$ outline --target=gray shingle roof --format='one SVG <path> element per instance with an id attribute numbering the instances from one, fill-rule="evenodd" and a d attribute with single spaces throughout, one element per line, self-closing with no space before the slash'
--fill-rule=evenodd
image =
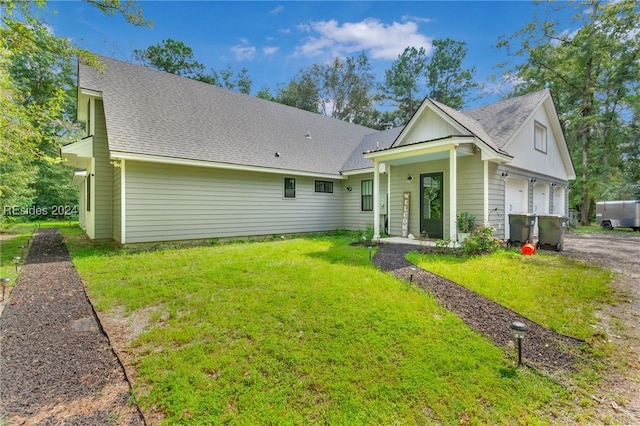
<path id="1" fill-rule="evenodd" d="M 399 127 L 368 134 L 362 140 L 351 156 L 347 161 L 343 167 L 343 171 L 353 171 L 373 167 L 373 161 L 363 158 L 363 152 L 389 148 L 399 135 L 403 128 Z"/>
<path id="2" fill-rule="evenodd" d="M 389 148 L 403 129 L 398 128 L 377 132 L 372 129 L 235 92 L 204 83 L 136 65 L 104 57 L 98 57 L 105 70 L 100 70 L 79 64 L 79 84 L 81 88 L 102 92 L 110 151 L 288 170 L 322 174 L 338 174 L 342 171 L 353 171 L 372 167 L 373 161 L 363 158 L 362 152 Z M 498 152 L 504 153 L 503 147 L 534 110 L 549 94 L 548 89 L 465 112 L 460 112 L 438 102 L 433 103 L 457 122 Z"/>
<path id="3" fill-rule="evenodd" d="M 83 65 L 79 66 L 79 87 L 102 92 L 110 150 L 115 151 L 175 158 L 300 171 L 323 174 L 339 174 L 346 159 L 350 158 L 366 134 L 373 133 L 372 129 L 234 92 L 200 82 L 109 58 L 98 57 L 105 69 L 101 71 Z"/>
<path id="4" fill-rule="evenodd" d="M 544 90 L 509 99 L 482 107 L 466 111 L 463 114 L 479 123 L 499 148 L 503 148 L 524 122 L 545 98 L 550 95 L 550 91 L 547 89 Z"/>

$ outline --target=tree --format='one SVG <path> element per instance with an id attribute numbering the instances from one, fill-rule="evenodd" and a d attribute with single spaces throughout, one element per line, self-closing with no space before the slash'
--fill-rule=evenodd
<path id="1" fill-rule="evenodd" d="M 632 100 L 638 98 L 640 67 L 640 44 L 636 35 L 640 32 L 640 15 L 637 10 L 637 3 L 633 0 L 605 3 L 599 0 L 590 0 L 577 5 L 574 20 L 578 30 L 569 33 L 559 23 L 536 16 L 532 22 L 509 39 L 503 38 L 499 44 L 511 54 L 526 61 L 513 67 L 508 73 L 515 82 L 514 93 L 524 93 L 545 87 L 552 88 L 578 175 L 572 186 L 578 190 L 572 192 L 572 203 L 579 208 L 581 224 L 589 224 L 597 198 L 615 197 L 608 183 L 620 178 L 619 171 L 627 165 L 623 147 L 630 144 L 634 128 L 634 109 Z M 550 5 L 555 8 L 570 7 L 568 3 Z"/>
<path id="2" fill-rule="evenodd" d="M 194 60 L 192 49 L 181 41 L 177 41 L 169 38 L 156 45 L 149 46 L 145 49 L 134 49 L 134 55 L 135 59 L 142 62 L 145 66 L 181 76 L 192 77 L 202 73 L 205 69 L 204 65 Z"/>
<path id="3" fill-rule="evenodd" d="M 448 38 L 433 41 L 434 52 L 429 60 L 424 48 L 407 47 L 398 58 L 385 73 L 384 83 L 379 86 L 378 100 L 391 102 L 395 109 L 386 111 L 380 115 L 381 127 L 395 127 L 405 125 L 410 119 L 423 101 L 426 96 L 456 109 L 462 109 L 469 91 L 478 85 L 474 80 L 475 68 L 462 69 L 462 63 L 466 56 L 467 50 L 464 42 L 456 41 Z"/>
<path id="4" fill-rule="evenodd" d="M 72 171 L 61 162 L 59 155 L 59 147 L 74 136 L 77 129 L 71 124 L 75 116 L 75 84 L 74 80 L 75 62 L 72 57 L 56 53 L 69 47 L 67 40 L 54 39 L 44 42 L 51 37 L 45 27 L 34 27 L 31 32 L 35 40 L 40 40 L 39 45 L 47 45 L 56 48 L 52 50 L 36 49 L 30 51 L 16 52 L 12 55 L 9 70 L 15 89 L 20 93 L 25 94 L 20 101 L 24 107 L 37 109 L 44 106 L 47 114 L 43 119 L 30 122 L 37 136 L 33 141 L 32 152 L 36 153 L 36 157 L 24 158 L 21 163 L 21 169 L 36 171 L 32 176 L 38 178 L 28 186 L 28 192 L 35 197 L 32 201 L 37 206 L 44 208 L 55 206 L 69 206 L 77 204 L 77 191 L 72 186 L 70 176 Z"/>
<path id="5" fill-rule="evenodd" d="M 73 75 L 75 58 L 92 65 L 98 66 L 97 58 L 88 52 L 78 48 L 68 40 L 53 36 L 41 20 L 40 14 L 47 4 L 44 0 L 29 2 L 3 0 L 0 4 L 0 103 L 0 203 L 2 224 L 7 218 L 7 208 L 27 209 L 39 199 L 57 203 L 69 193 L 60 185 L 45 184 L 44 179 L 58 173 L 67 173 L 66 180 L 70 181 L 69 171 L 59 164 L 59 147 L 73 135 L 73 122 L 75 105 Z M 135 25 L 148 25 L 134 0 L 91 0 L 87 1 L 109 15 L 120 14 L 129 22 Z"/>
<path id="6" fill-rule="evenodd" d="M 446 39 L 437 39 L 433 41 L 434 53 L 426 67 L 426 82 L 428 97 L 455 109 L 462 109 L 469 91 L 478 86 L 474 81 L 475 67 L 467 69 L 462 69 L 462 63 L 466 56 L 467 52 L 466 43 L 448 38 Z"/>
<path id="7" fill-rule="evenodd" d="M 150 46 L 143 50 L 134 49 L 134 57 L 148 67 L 174 74 L 243 93 L 250 94 L 252 82 L 247 69 L 243 67 L 234 80 L 234 70 L 228 65 L 218 73 L 213 69 L 207 74 L 203 64 L 195 60 L 193 50 L 183 42 L 170 39 L 166 39 L 159 44 Z"/>
<path id="8" fill-rule="evenodd" d="M 323 114 L 331 117 L 358 124 L 368 124 L 373 103 L 370 93 L 373 88 L 374 77 L 367 55 L 363 52 L 356 57 L 349 57 L 344 60 L 336 58 L 329 64 L 324 65 L 316 64 L 311 68 L 310 72 L 316 82 L 319 94 L 320 108 Z"/>
<path id="9" fill-rule="evenodd" d="M 378 87 L 379 93 L 378 99 L 385 101 L 391 101 L 396 110 L 386 112 L 383 117 L 385 127 L 396 127 L 406 124 L 410 119 L 419 106 L 424 97 L 424 89 L 420 82 L 427 66 L 426 62 L 427 58 L 425 48 L 407 47 L 398 58 L 385 73 L 384 83 Z"/>
<path id="10" fill-rule="evenodd" d="M 295 76 L 287 83 L 278 87 L 276 91 L 275 101 L 287 105 L 311 112 L 319 113 L 319 106 L 320 102 L 319 95 L 319 90 L 316 82 L 309 73 L 303 70 L 299 74 Z"/>
<path id="11" fill-rule="evenodd" d="M 343 60 L 336 58 L 329 64 L 315 64 L 302 70 L 285 85 L 278 88 L 275 101 L 306 110 L 319 113 L 331 117 L 358 124 L 368 125 L 372 122 L 371 118 L 373 113 L 373 100 L 370 93 L 373 87 L 374 76 L 366 54 L 364 52 L 356 57 L 350 57 Z"/>

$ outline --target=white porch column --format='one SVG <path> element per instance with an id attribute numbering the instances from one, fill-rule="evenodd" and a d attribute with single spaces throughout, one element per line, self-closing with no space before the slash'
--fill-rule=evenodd
<path id="1" fill-rule="evenodd" d="M 391 224 L 391 210 L 392 212 L 391 205 L 391 168 L 392 168 L 390 164 L 386 164 L 387 184 L 387 233 L 390 234 Z"/>
<path id="2" fill-rule="evenodd" d="M 450 208 L 449 221 L 449 238 L 454 241 L 457 240 L 457 189 L 457 159 L 455 146 L 451 146 L 449 152 L 449 186 L 450 200 L 449 204 Z"/>
<path id="3" fill-rule="evenodd" d="M 489 163 L 488 160 L 484 160 L 483 163 L 483 215 L 484 219 L 483 222 L 486 227 L 489 223 L 489 190 L 488 167 Z"/>
<path id="4" fill-rule="evenodd" d="M 374 169 L 373 192 L 373 203 L 374 225 L 374 231 L 373 240 L 380 240 L 380 193 L 379 195 L 380 183 L 379 160 L 374 159 Z"/>

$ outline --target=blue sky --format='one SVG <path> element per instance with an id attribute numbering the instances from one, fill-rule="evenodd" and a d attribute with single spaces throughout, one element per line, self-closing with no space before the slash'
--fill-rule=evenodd
<path id="1" fill-rule="evenodd" d="M 220 70 L 229 64 L 236 72 L 246 67 L 253 82 L 252 95 L 265 85 L 274 90 L 279 83 L 285 83 L 304 66 L 328 61 L 337 56 L 354 56 L 366 50 L 379 82 L 383 80 L 384 72 L 407 46 L 423 47 L 430 52 L 432 39 L 447 37 L 466 42 L 468 50 L 465 67 L 476 67 L 476 81 L 483 82 L 492 74 L 500 71 L 494 67 L 506 59 L 505 51 L 495 48 L 499 35 L 510 35 L 531 21 L 536 7 L 530 1 L 419 1 L 399 2 L 377 1 L 338 2 L 316 1 L 303 2 L 277 1 L 140 1 L 145 17 L 153 22 L 153 29 L 130 26 L 119 16 L 107 16 L 85 2 L 51 1 L 48 8 L 58 12 L 45 18 L 55 35 L 68 37 L 81 47 L 109 57 L 133 61 L 133 49 L 142 49 L 168 38 L 181 41 L 193 49 L 195 58 L 209 69 Z M 489 97 L 468 106 L 486 103 L 496 97 Z M 505 90 L 491 85 L 491 90 Z"/>

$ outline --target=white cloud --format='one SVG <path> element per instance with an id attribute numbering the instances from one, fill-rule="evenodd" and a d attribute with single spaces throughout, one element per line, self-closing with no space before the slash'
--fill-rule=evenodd
<path id="1" fill-rule="evenodd" d="M 521 77 L 508 73 L 507 73 L 498 80 L 487 83 L 483 86 L 483 92 L 488 94 L 495 95 L 504 96 L 505 94 L 512 93 L 515 88 L 516 87 L 524 83 L 524 81 Z"/>
<path id="2" fill-rule="evenodd" d="M 392 24 L 386 24 L 377 19 L 369 18 L 359 22 L 348 22 L 340 24 L 335 20 L 311 22 L 312 23 L 298 25 L 298 30 L 315 34 L 308 37 L 304 43 L 296 48 L 296 55 L 315 57 L 329 54 L 333 56 L 344 56 L 366 50 L 372 59 L 394 60 L 403 52 L 406 47 L 411 46 L 418 48 L 423 47 L 429 55 L 432 49 L 431 38 L 419 33 L 417 23 L 413 21 L 408 21 L 404 23 L 393 22 Z"/>
<path id="3" fill-rule="evenodd" d="M 409 21 L 421 23 L 430 23 L 434 21 L 433 19 L 429 18 L 425 18 L 413 15 L 403 15 L 401 18 L 402 21 L 405 22 Z"/>
<path id="4" fill-rule="evenodd" d="M 284 7 L 282 6 L 277 6 L 276 8 L 272 9 L 269 13 L 272 15 L 277 15 L 284 10 Z"/>
<path id="5" fill-rule="evenodd" d="M 280 48 L 275 46 L 267 46 L 262 49 L 264 55 L 268 56 L 271 55 L 275 54 Z"/>
<path id="6" fill-rule="evenodd" d="M 229 49 L 235 54 L 235 59 L 239 61 L 244 60 L 252 60 L 255 56 L 256 50 L 256 46 L 250 46 L 245 43 L 234 46 Z"/>

